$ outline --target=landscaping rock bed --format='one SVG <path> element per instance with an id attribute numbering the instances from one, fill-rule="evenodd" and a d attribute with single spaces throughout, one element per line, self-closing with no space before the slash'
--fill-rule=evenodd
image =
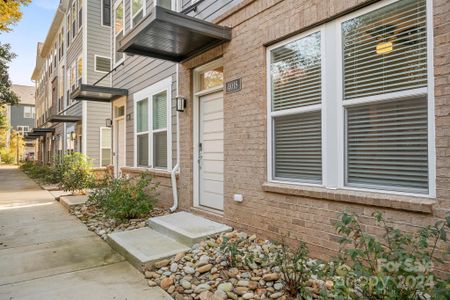
<path id="1" fill-rule="evenodd" d="M 168 211 L 160 208 L 155 208 L 143 217 L 124 221 L 120 221 L 107 217 L 97 205 L 91 201 L 88 200 L 85 204 L 74 207 L 70 212 L 81 220 L 88 228 L 90 230 L 94 232 L 105 240 L 108 234 L 113 232 L 124 231 L 142 228 L 146 226 L 146 223 L 149 218 L 168 214 Z"/>
<path id="2" fill-rule="evenodd" d="M 269 241 L 257 239 L 255 235 L 249 236 L 245 233 L 235 231 L 215 236 L 193 246 L 189 252 L 177 254 L 174 258 L 160 261 L 147 268 L 145 275 L 150 286 L 159 286 L 168 292 L 175 300 L 194 299 L 208 300 L 231 299 L 291 299 L 284 291 L 284 285 L 279 267 L 275 266 L 265 266 L 262 257 L 271 257 L 281 245 L 276 245 Z M 227 253 L 221 246 L 224 239 L 238 241 L 239 259 L 245 260 L 245 255 L 252 254 L 252 263 L 244 264 L 234 267 L 230 266 L 230 261 Z M 324 286 L 326 282 L 310 279 L 310 290 L 318 293 L 320 286 Z"/>

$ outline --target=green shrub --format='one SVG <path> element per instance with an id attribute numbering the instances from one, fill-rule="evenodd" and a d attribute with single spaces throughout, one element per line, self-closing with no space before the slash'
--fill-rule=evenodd
<path id="1" fill-rule="evenodd" d="M 64 157 L 57 156 L 53 158 L 53 162 L 52 163 L 49 167 L 49 172 L 45 178 L 45 182 L 54 184 L 61 183 L 63 180 L 63 176 L 66 169 L 66 166 L 64 162 Z"/>
<path id="2" fill-rule="evenodd" d="M 448 297 L 448 284 L 437 278 L 433 272 L 433 261 L 442 262 L 436 255 L 439 242 L 447 243 L 446 231 L 450 226 L 450 217 L 447 217 L 446 222 L 440 221 L 433 226 L 426 227 L 414 234 L 405 233 L 388 225 L 381 213 L 376 212 L 374 216 L 378 224 L 384 231 L 384 235 L 381 239 L 369 234 L 365 228 L 359 222 L 356 216 L 347 213 L 343 213 L 336 225 L 338 233 L 342 235 L 340 242 L 341 246 L 340 258 L 336 270 L 336 279 L 333 291 L 335 299 L 409 299 L 425 299 L 431 297 L 435 299 L 445 299 L 445 292 Z"/>
<path id="3" fill-rule="evenodd" d="M 139 177 L 133 178 L 115 178 L 109 177 L 105 178 L 99 188 L 90 195 L 90 199 L 99 205 L 104 211 L 106 215 L 118 220 L 124 220 L 138 218 L 144 216 L 152 210 L 157 197 L 156 192 L 158 185 L 152 182 L 152 176 L 148 173 L 142 173 Z"/>
<path id="4" fill-rule="evenodd" d="M 16 160 L 16 157 L 14 152 L 10 151 L 7 150 L 9 149 L 2 149 L 0 152 L 0 154 L 1 162 L 5 164 L 14 164 Z"/>
<path id="5" fill-rule="evenodd" d="M 64 191 L 69 191 L 77 193 L 83 193 L 88 188 L 92 187 L 94 182 L 94 176 L 91 169 L 92 167 L 91 162 L 85 155 L 81 153 L 76 152 L 74 153 L 65 155 L 63 158 L 62 165 L 59 167 L 57 176 L 61 176 L 61 186 Z"/>

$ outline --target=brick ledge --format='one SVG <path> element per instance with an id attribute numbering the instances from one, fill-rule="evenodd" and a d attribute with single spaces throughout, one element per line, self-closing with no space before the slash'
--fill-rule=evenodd
<path id="1" fill-rule="evenodd" d="M 264 182 L 261 188 L 266 192 L 308 197 L 348 203 L 387 208 L 424 213 L 431 214 L 433 211 L 433 206 L 437 200 L 430 198 L 385 194 L 381 193 L 357 191 L 340 189 L 336 189 L 336 190 L 319 187 L 306 186 L 269 182 Z"/>
<path id="2" fill-rule="evenodd" d="M 165 177 L 170 178 L 172 173 L 166 170 L 157 169 L 141 167 L 122 167 L 121 170 L 125 173 L 132 173 L 137 174 L 145 172 L 148 172 L 153 175 L 159 177 Z M 176 173 L 176 177 L 178 178 L 179 174 L 180 173 Z"/>

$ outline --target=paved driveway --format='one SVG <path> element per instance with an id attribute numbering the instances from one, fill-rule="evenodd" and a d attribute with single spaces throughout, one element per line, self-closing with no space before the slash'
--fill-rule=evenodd
<path id="1" fill-rule="evenodd" d="M 43 190 L 17 168 L 0 166 L 0 299 L 43 299 L 47 300 L 58 299 L 113 299 L 117 300 L 124 299 L 170 299 L 158 288 L 150 288 L 142 275 L 98 237 L 87 229 L 78 219 L 68 213 L 48 192 Z"/>

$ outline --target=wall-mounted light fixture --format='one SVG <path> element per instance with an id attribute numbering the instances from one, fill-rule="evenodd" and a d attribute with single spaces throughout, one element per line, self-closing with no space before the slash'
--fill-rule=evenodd
<path id="1" fill-rule="evenodd" d="M 76 133 L 77 132 L 74 131 L 70 132 L 70 140 L 75 141 L 77 136 L 76 137 Z"/>
<path id="2" fill-rule="evenodd" d="M 181 96 L 177 96 L 176 99 L 176 110 L 179 112 L 184 112 L 186 108 L 186 98 L 185 98 Z"/>
<path id="3" fill-rule="evenodd" d="M 108 119 L 105 119 L 105 126 L 108 127 L 112 127 L 113 124 L 111 119 L 110 118 L 106 118 Z"/>
<path id="4" fill-rule="evenodd" d="M 128 121 L 131 121 L 132 119 L 132 113 L 128 113 L 126 116 L 126 120 Z"/>

